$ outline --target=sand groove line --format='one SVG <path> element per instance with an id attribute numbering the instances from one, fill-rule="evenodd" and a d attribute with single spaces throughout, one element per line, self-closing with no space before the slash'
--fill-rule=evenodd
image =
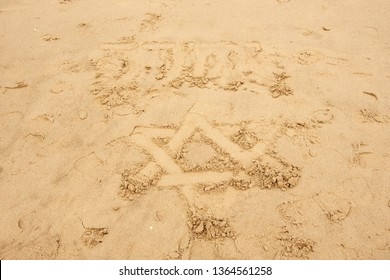
<path id="1" fill-rule="evenodd" d="M 183 171 L 166 152 L 151 141 L 151 139 L 140 134 L 136 134 L 132 136 L 131 135 L 131 139 L 138 145 L 143 148 L 151 154 L 159 165 L 167 172 L 171 174 L 183 173 Z"/>

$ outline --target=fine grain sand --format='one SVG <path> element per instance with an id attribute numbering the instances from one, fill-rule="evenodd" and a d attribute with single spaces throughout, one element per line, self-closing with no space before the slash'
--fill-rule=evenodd
<path id="1" fill-rule="evenodd" d="M 0 259 L 390 259 L 390 40 L 389 1 L 271 0 L 208 0 L 93 1 L 89 0 L 0 0 Z"/>

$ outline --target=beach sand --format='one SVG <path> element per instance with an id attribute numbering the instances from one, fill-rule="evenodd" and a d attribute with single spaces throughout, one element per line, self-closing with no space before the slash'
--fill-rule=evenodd
<path id="1" fill-rule="evenodd" d="M 0 197 L 0 259 L 390 259 L 390 42 L 389 1 L 381 0 L 312 1 L 306 0 L 181 1 L 167 0 L 132 1 L 53 0 L 49 1 L 2 0 L 0 4 Z"/>

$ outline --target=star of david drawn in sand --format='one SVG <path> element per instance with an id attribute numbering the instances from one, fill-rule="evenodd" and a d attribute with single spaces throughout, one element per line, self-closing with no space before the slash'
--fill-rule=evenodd
<path id="1" fill-rule="evenodd" d="M 264 143 L 251 144 L 251 149 L 245 149 L 240 145 L 233 142 L 198 114 L 190 111 L 179 129 L 169 128 L 139 127 L 135 128 L 131 136 L 132 141 L 152 156 L 153 160 L 141 169 L 138 173 L 131 177 L 127 188 L 145 190 L 150 184 L 159 187 L 180 186 L 189 201 L 193 201 L 194 193 L 193 187 L 201 184 L 212 185 L 224 184 L 240 189 L 246 189 L 257 186 L 263 188 L 278 188 L 285 189 L 293 187 L 297 184 L 300 176 L 300 169 L 279 159 L 266 155 Z"/>

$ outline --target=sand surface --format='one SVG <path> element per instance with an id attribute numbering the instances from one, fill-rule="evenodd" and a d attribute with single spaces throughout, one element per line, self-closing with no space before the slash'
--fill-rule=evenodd
<path id="1" fill-rule="evenodd" d="M 164 0 L 135 1 L 49 0 L 0 0 L 0 259 L 390 259 L 390 42 L 389 1 L 235 0 L 196 1 Z"/>

